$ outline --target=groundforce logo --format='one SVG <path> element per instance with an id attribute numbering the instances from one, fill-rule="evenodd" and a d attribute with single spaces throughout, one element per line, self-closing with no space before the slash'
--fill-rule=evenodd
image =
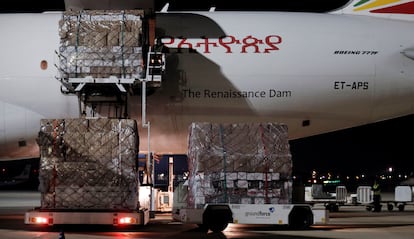
<path id="1" fill-rule="evenodd" d="M 250 217 L 248 216 L 253 217 L 251 216 L 256 217 L 270 217 L 271 215 L 271 213 L 269 212 L 258 211 L 256 212 L 246 212 L 245 215 L 246 217 Z"/>

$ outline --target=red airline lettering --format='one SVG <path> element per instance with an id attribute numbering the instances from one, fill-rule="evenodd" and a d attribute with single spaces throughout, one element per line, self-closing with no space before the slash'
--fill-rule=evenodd
<path id="1" fill-rule="evenodd" d="M 212 48 L 223 48 L 225 52 L 230 54 L 234 52 L 236 48 L 240 49 L 239 53 L 269 53 L 280 50 L 280 45 L 282 42 L 282 37 L 278 35 L 267 35 L 264 39 L 260 39 L 251 35 L 247 36 L 240 40 L 233 36 L 229 35 L 224 37 L 216 38 L 211 38 L 203 37 L 199 39 L 176 38 L 172 37 L 165 37 L 161 39 L 164 45 L 170 48 L 177 48 L 178 50 L 185 49 L 196 50 L 200 50 L 204 53 L 211 53 Z"/>

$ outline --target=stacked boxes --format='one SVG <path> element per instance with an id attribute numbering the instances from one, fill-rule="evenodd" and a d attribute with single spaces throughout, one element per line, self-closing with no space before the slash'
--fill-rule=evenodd
<path id="1" fill-rule="evenodd" d="M 138 137 L 136 121 L 125 119 L 113 119 L 97 118 L 91 119 L 78 118 L 74 119 L 47 119 L 41 120 L 41 127 L 38 139 L 41 155 L 39 174 L 41 197 L 41 209 L 138 209 L 138 194 L 139 182 L 136 156 L 138 152 Z"/>
<path id="2" fill-rule="evenodd" d="M 59 23 L 60 47 L 59 52 L 61 78 L 82 78 L 88 76 L 95 78 L 107 78 L 111 76 L 127 78 L 138 78 L 142 71 L 142 21 L 144 13 L 143 10 L 114 11 L 100 10 L 92 10 L 88 11 L 65 11 Z"/>
<path id="3" fill-rule="evenodd" d="M 288 138 L 288 130 L 286 125 L 274 123 L 215 124 L 211 123 L 194 123 L 190 126 L 189 135 L 188 166 L 190 171 L 188 204 L 189 208 L 201 208 L 207 203 L 276 204 L 291 203 L 292 182 L 291 180 L 292 164 Z"/>

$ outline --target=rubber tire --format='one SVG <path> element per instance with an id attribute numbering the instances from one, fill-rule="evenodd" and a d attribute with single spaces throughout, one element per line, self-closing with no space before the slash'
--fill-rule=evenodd
<path id="1" fill-rule="evenodd" d="M 326 208 L 329 212 L 338 212 L 339 210 L 339 205 L 332 203 L 331 203 L 327 205 Z"/>
<path id="2" fill-rule="evenodd" d="M 203 224 L 197 224 L 198 228 L 198 231 L 203 232 L 208 232 L 209 229 L 207 225 Z"/>
<path id="3" fill-rule="evenodd" d="M 307 229 L 312 225 L 313 225 L 313 214 L 310 208 L 309 209 L 305 207 L 294 207 L 291 212 L 289 216 L 289 227 L 300 230 Z"/>
<path id="4" fill-rule="evenodd" d="M 228 225 L 228 223 L 233 221 L 232 214 L 232 213 L 228 205 L 208 205 L 203 214 L 203 224 L 209 229 L 214 232 L 220 232 L 224 230 Z"/>
<path id="5" fill-rule="evenodd" d="M 208 228 L 212 231 L 216 233 L 221 232 L 227 228 L 228 224 L 229 223 L 225 222 L 215 221 L 217 222 L 213 222 L 209 223 L 209 224 Z"/>

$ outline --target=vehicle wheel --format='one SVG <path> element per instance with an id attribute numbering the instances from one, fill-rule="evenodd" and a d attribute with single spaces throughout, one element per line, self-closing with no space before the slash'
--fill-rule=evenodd
<path id="1" fill-rule="evenodd" d="M 228 205 L 208 205 L 206 209 L 203 214 L 203 224 L 207 226 L 207 228 L 214 232 L 220 232 L 224 230 L 228 225 L 228 223 L 233 221 L 232 213 Z"/>
<path id="2" fill-rule="evenodd" d="M 393 204 L 387 204 L 387 207 L 388 211 L 392 211 L 394 207 Z"/>
<path id="3" fill-rule="evenodd" d="M 337 212 L 339 211 L 339 207 L 338 205 L 333 203 L 329 203 L 326 207 L 326 209 L 330 212 Z"/>
<path id="4" fill-rule="evenodd" d="M 329 212 L 333 212 L 332 204 L 327 204 L 329 205 L 326 205 L 325 209 L 329 211 Z"/>
<path id="5" fill-rule="evenodd" d="M 400 211 L 404 211 L 405 205 L 403 204 L 402 204 L 398 205 L 399 212 Z"/>
<path id="6" fill-rule="evenodd" d="M 310 208 L 308 207 L 294 207 L 289 215 L 289 226 L 295 229 L 308 229 L 312 224 L 313 226 L 313 214 Z"/>
<path id="7" fill-rule="evenodd" d="M 366 210 L 368 211 L 372 211 L 373 207 L 371 206 L 366 206 Z"/>
<path id="8" fill-rule="evenodd" d="M 218 232 L 223 232 L 221 231 L 225 230 L 228 225 L 228 223 L 226 222 L 222 222 L 216 221 L 218 222 L 213 222 L 210 224 L 209 225 L 209 229 L 212 231 L 217 233 Z"/>
<path id="9" fill-rule="evenodd" d="M 374 208 L 374 212 L 381 212 L 382 208 L 382 206 L 380 203 L 379 205 L 375 205 Z"/>
<path id="10" fill-rule="evenodd" d="M 207 225 L 203 224 L 197 224 L 198 228 L 200 232 L 207 232 L 209 228 L 208 227 Z"/>

